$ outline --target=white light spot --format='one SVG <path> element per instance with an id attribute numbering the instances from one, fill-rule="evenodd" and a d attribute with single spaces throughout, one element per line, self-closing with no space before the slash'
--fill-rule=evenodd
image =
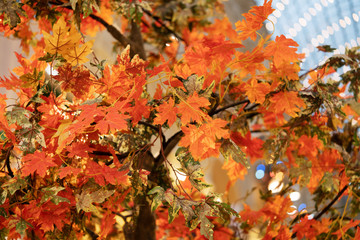
<path id="1" fill-rule="evenodd" d="M 316 10 L 314 8 L 310 8 L 309 11 L 311 15 L 315 16 L 316 14 Z"/>
<path id="2" fill-rule="evenodd" d="M 57 70 L 53 68 L 48 64 L 45 70 L 45 72 L 49 75 L 55 76 L 59 74 Z"/>
<path id="3" fill-rule="evenodd" d="M 326 7 L 328 4 L 326 0 L 321 0 L 321 4 Z"/>
<path id="4" fill-rule="evenodd" d="M 289 215 L 293 215 L 297 213 L 297 207 L 294 205 L 290 206 L 289 209 L 293 210 L 289 212 L 286 213 Z"/>
<path id="5" fill-rule="evenodd" d="M 164 44 L 168 47 L 169 45 L 170 47 L 170 43 L 169 43 Z"/>
<path id="6" fill-rule="evenodd" d="M 317 38 L 318 42 L 321 44 L 325 43 L 324 42 L 324 37 L 322 35 L 318 35 Z"/>
<path id="7" fill-rule="evenodd" d="M 352 47 L 356 47 L 357 45 L 356 41 L 353 39 L 351 41 L 351 45 Z"/>
<path id="8" fill-rule="evenodd" d="M 289 0 L 281 0 L 283 4 L 287 5 L 288 3 L 289 5 Z"/>
<path id="9" fill-rule="evenodd" d="M 185 173 L 179 171 L 175 171 L 175 173 L 177 177 L 179 180 L 180 181 L 185 181 L 187 176 L 186 175 Z"/>
<path id="10" fill-rule="evenodd" d="M 344 19 L 346 23 L 346 24 L 350 25 L 351 23 L 351 19 L 350 18 L 346 16 Z"/>
<path id="11" fill-rule="evenodd" d="M 345 46 L 348 50 L 349 47 L 350 49 L 351 47 L 350 43 L 346 42 L 345 45 Z"/>
<path id="12" fill-rule="evenodd" d="M 333 23 L 332 28 L 333 26 L 334 31 L 338 31 L 339 29 L 339 25 L 337 23 Z"/>
<path id="13" fill-rule="evenodd" d="M 281 17 L 281 13 L 277 8 L 273 13 L 274 16 L 278 18 Z"/>
<path id="14" fill-rule="evenodd" d="M 275 7 L 281 11 L 283 11 L 285 7 L 284 4 L 283 4 L 280 2 L 279 1 L 276 5 L 277 6 Z"/>
<path id="15" fill-rule="evenodd" d="M 346 23 L 342 18 L 341 20 L 340 18 L 339 23 L 342 28 L 345 28 L 346 27 Z"/>
<path id="16" fill-rule="evenodd" d="M 304 27 L 307 25 L 307 22 L 305 18 L 300 18 L 299 21 L 300 25 Z"/>
<path id="17" fill-rule="evenodd" d="M 360 45 L 360 37 L 356 37 L 358 38 L 356 39 L 358 44 Z"/>
<path id="18" fill-rule="evenodd" d="M 313 38 L 311 41 L 312 45 L 316 47 L 317 45 L 318 47 L 318 43 L 319 44 L 317 39 Z"/>
<path id="19" fill-rule="evenodd" d="M 274 30 L 273 24 L 270 22 L 268 22 L 268 24 L 267 22 L 265 26 L 268 31 L 271 32 Z"/>
<path id="20" fill-rule="evenodd" d="M 289 194 L 291 201 L 296 201 L 300 199 L 301 195 L 299 192 L 293 192 Z"/>
<path id="21" fill-rule="evenodd" d="M 284 183 L 280 183 L 278 180 L 274 179 L 272 179 L 269 184 L 268 186 L 268 190 L 272 192 L 273 193 L 277 193 L 281 191 L 284 185 Z"/>
<path id="22" fill-rule="evenodd" d="M 268 17 L 269 21 L 273 22 L 275 25 L 277 22 L 277 18 L 272 15 Z"/>
<path id="23" fill-rule="evenodd" d="M 255 176 L 257 179 L 261 179 L 265 176 L 265 172 L 262 170 L 257 170 L 255 174 Z"/>
<path id="24" fill-rule="evenodd" d="M 334 54 L 340 54 L 340 52 L 337 48 L 335 51 L 334 49 Z"/>
<path id="25" fill-rule="evenodd" d="M 295 37 L 297 34 L 296 30 L 294 28 L 290 28 L 289 31 L 290 35 L 293 37 Z"/>
<path id="26" fill-rule="evenodd" d="M 297 32 L 301 31 L 301 25 L 299 23 L 295 23 L 294 26 L 294 27 Z"/>
<path id="27" fill-rule="evenodd" d="M 352 16 L 355 22 L 358 22 L 359 20 L 359 16 L 355 13 L 353 13 Z"/>
<path id="28" fill-rule="evenodd" d="M 315 7 L 318 11 L 321 11 L 322 10 L 322 6 L 318 3 L 317 4 L 316 2 Z"/>
<path id="29" fill-rule="evenodd" d="M 329 34 L 327 30 L 323 30 L 322 33 L 322 35 L 325 39 L 329 37 Z"/>
<path id="30" fill-rule="evenodd" d="M 328 33 L 331 35 L 335 32 L 334 31 L 333 27 L 329 26 L 327 28 Z"/>
<path id="31" fill-rule="evenodd" d="M 314 214 L 310 214 L 309 216 L 308 214 L 308 220 L 310 220 L 314 218 Z"/>
<path id="32" fill-rule="evenodd" d="M 311 16 L 309 13 L 305 13 L 304 16 L 307 21 L 310 21 L 312 17 Z"/>
<path id="33" fill-rule="evenodd" d="M 330 2 L 328 3 L 333 3 L 334 0 L 327 0 Z"/>

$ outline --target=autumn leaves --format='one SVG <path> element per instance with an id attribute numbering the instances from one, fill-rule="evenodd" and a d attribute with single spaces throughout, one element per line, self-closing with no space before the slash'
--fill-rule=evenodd
<path id="1" fill-rule="evenodd" d="M 45 43 L 45 51 L 51 54 L 59 54 L 69 63 L 74 66 L 87 62 L 89 60 L 85 57 L 91 53 L 91 48 L 93 44 L 93 41 L 89 41 L 82 44 L 80 44 L 82 41 L 82 37 L 80 33 L 76 29 L 74 25 L 71 26 L 71 28 L 67 27 L 64 17 L 62 17 L 53 25 L 52 35 L 44 31 L 43 32 Z"/>

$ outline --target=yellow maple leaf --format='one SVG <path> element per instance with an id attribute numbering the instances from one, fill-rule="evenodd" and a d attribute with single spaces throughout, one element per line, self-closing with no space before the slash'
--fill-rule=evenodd
<path id="1" fill-rule="evenodd" d="M 85 57 L 91 52 L 91 48 L 93 44 L 93 40 L 80 45 L 82 37 L 73 24 L 69 28 L 66 24 L 64 17 L 61 17 L 54 25 L 52 30 L 52 34 L 46 33 L 48 32 L 43 32 L 45 43 L 45 51 L 51 54 L 60 54 L 73 66 L 86 62 L 89 60 Z"/>
<path id="2" fill-rule="evenodd" d="M 66 23 L 63 16 L 54 24 L 52 31 L 52 35 L 46 32 L 43 32 L 45 43 L 45 51 L 46 51 L 52 54 L 60 53 L 61 54 L 66 53 L 70 47 L 79 42 L 81 38 L 81 35 L 77 32 L 73 30 L 72 29 L 69 33 L 69 27 L 66 26 Z"/>
<path id="3" fill-rule="evenodd" d="M 73 47 L 69 48 L 69 50 L 62 56 L 73 66 L 75 66 L 86 62 L 89 60 L 86 56 L 90 54 L 92 52 L 91 48 L 93 45 L 94 40 L 90 40 L 92 41 L 89 41 L 80 46 L 78 44 L 74 44 Z"/>

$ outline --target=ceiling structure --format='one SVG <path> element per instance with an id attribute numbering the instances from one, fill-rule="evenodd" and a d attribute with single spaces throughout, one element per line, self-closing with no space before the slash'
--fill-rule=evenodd
<path id="1" fill-rule="evenodd" d="M 272 5 L 275 10 L 268 18 L 265 24 L 266 28 L 274 37 L 282 34 L 289 38 L 294 39 L 299 45 L 299 52 L 305 53 L 306 57 L 301 65 L 301 69 L 305 71 L 315 67 L 324 62 L 331 55 L 323 52 L 319 52 L 316 47 L 322 45 L 329 45 L 336 49 L 335 54 L 344 53 L 346 48 L 360 46 L 360 0 L 274 0 Z M 263 0 L 256 0 L 257 4 L 263 4 Z"/>

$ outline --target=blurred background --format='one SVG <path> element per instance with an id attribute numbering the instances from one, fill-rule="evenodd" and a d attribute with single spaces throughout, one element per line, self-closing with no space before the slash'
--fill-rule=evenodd
<path id="1" fill-rule="evenodd" d="M 326 61 L 330 54 L 318 51 L 317 46 L 322 45 L 329 45 L 335 49 L 336 54 L 344 53 L 346 48 L 353 47 L 360 45 L 359 25 L 360 15 L 360 0 L 273 0 L 274 11 L 265 23 L 265 27 L 261 30 L 263 34 L 272 34 L 272 39 L 282 34 L 289 38 L 293 38 L 299 45 L 299 52 L 304 53 L 306 57 L 301 64 L 301 68 L 304 72 L 313 68 Z M 265 166 L 265 161 L 258 161 L 249 169 L 249 173 L 243 181 L 237 181 L 231 189 L 229 194 L 224 201 L 229 200 L 234 203 L 232 207 L 240 211 L 244 202 L 255 210 L 261 208 L 262 204 L 258 190 L 251 191 L 255 187 L 264 191 L 270 190 L 275 193 L 281 190 L 284 180 L 282 173 L 274 174 L 271 170 L 273 166 Z M 9 76 L 10 70 L 17 66 L 17 62 L 14 51 L 21 52 L 19 40 L 9 39 L 0 34 L 0 76 Z M 214 185 L 214 190 L 221 193 L 225 192 L 228 179 L 225 170 L 221 170 L 223 159 L 209 159 L 204 162 L 207 180 Z M 242 18 L 241 14 L 248 11 L 254 4 L 263 4 L 263 0 L 229 0 L 224 2 L 226 13 L 229 19 L 234 23 Z M 300 190 L 298 185 L 292 186 L 294 192 L 290 195 L 294 211 L 288 214 L 293 215 L 298 212 L 305 211 L 312 211 L 313 207 L 310 195 L 306 189 Z M 99 59 L 114 59 L 111 43 L 113 40 L 110 35 L 105 32 L 96 37 L 94 49 Z M 248 50 L 257 44 L 250 41 L 245 43 Z M 252 239 L 256 239 L 256 230 L 254 230 Z M 0 89 L 1 93 L 5 93 L 4 89 Z"/>

